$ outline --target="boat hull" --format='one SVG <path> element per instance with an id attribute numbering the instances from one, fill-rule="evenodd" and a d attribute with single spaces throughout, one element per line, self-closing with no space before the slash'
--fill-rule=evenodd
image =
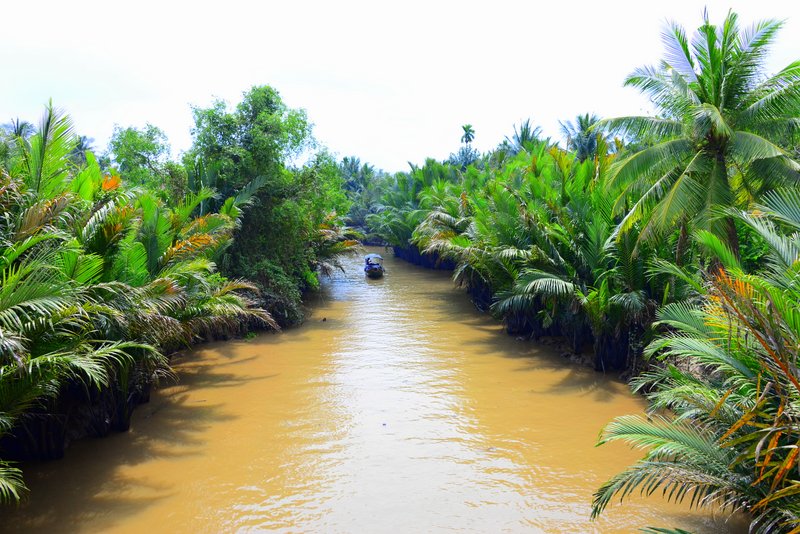
<path id="1" fill-rule="evenodd" d="M 384 272 L 383 268 L 379 267 L 377 268 L 365 268 L 365 273 L 367 277 L 372 278 L 379 278 L 383 277 Z"/>

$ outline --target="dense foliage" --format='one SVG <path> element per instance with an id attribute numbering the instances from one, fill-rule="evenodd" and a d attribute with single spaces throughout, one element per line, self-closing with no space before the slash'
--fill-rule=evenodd
<path id="1" fill-rule="evenodd" d="M 578 353 L 586 343 L 593 343 L 597 369 L 623 368 L 635 362 L 634 353 L 657 304 L 674 293 L 662 279 L 645 277 L 644 265 L 635 255 L 636 235 L 614 240 L 616 228 L 612 202 L 618 190 L 607 179 L 615 155 L 609 155 L 604 138 L 597 141 L 603 155 L 582 161 L 573 153 L 554 146 L 547 140 L 527 140 L 515 155 L 504 154 L 501 165 L 494 167 L 491 155 L 462 172 L 457 167 L 429 160 L 424 166 L 395 176 L 384 196 L 381 211 L 367 218 L 375 231 L 397 249 L 414 248 L 456 264 L 455 280 L 467 288 L 480 306 L 493 308 L 513 332 L 539 335 L 564 335 Z M 654 244 L 649 247 L 667 249 L 667 244 Z"/>
<path id="2" fill-rule="evenodd" d="M 659 310 L 658 319 L 668 332 L 648 345 L 646 353 L 664 362 L 633 380 L 635 389 L 647 392 L 651 405 L 649 416 L 621 416 L 605 428 L 600 443 L 622 440 L 647 450 L 646 458 L 609 480 L 595 495 L 594 514 L 600 513 L 616 494 L 623 497 L 638 489 L 650 493 L 661 488 L 665 496 L 679 501 L 688 496 L 692 504 L 746 511 L 752 515 L 751 529 L 756 532 L 794 531 L 800 524 L 800 481 L 796 476 L 800 438 L 800 379 L 796 364 L 800 335 L 800 297 L 797 264 L 800 254 L 799 234 L 783 235 L 778 226 L 800 231 L 800 194 L 795 190 L 769 193 L 755 213 L 741 213 L 735 216 L 770 244 L 761 273 L 747 273 L 730 248 L 710 233 L 699 234 L 698 239 L 717 253 L 723 267 L 692 283 L 703 297 L 694 302 L 674 302 Z"/>
<path id="3" fill-rule="evenodd" d="M 59 458 L 70 439 L 127 429 L 134 406 L 146 400 L 157 378 L 170 375 L 167 354 L 213 336 L 245 333 L 249 328 L 271 328 L 301 320 L 301 291 L 317 285 L 317 269 L 329 272 L 336 264 L 336 257 L 353 245 L 335 213 L 348 207 L 337 162 L 321 152 L 300 168 L 286 167 L 287 157 L 310 142 L 309 127 L 302 112 L 287 109 L 273 89 L 257 86 L 231 115 L 220 102 L 208 110 L 196 110 L 195 146 L 185 157 L 186 165 L 170 160 L 165 135 L 155 127 L 115 129 L 104 165 L 88 149 L 86 139 L 74 134 L 68 118 L 50 106 L 37 130 L 18 122 L 3 130 L 0 164 L 0 473 L 0 501 L 17 501 L 25 488 L 19 470 L 3 458 Z"/>
<path id="4" fill-rule="evenodd" d="M 693 506 L 715 505 L 751 513 L 755 531 L 790 531 L 800 526 L 798 451 L 798 302 L 797 285 L 800 165 L 796 159 L 800 126 L 800 61 L 770 76 L 762 70 L 766 53 L 781 24 L 770 20 L 742 31 L 733 12 L 717 27 L 706 19 L 691 39 L 675 24 L 664 33 L 667 56 L 657 67 L 638 68 L 625 82 L 649 95 L 658 110 L 657 117 L 630 117 L 602 120 L 588 113 L 562 125 L 567 148 L 559 147 L 526 121 L 495 149 L 468 162 L 456 154 L 443 164 L 432 160 L 379 182 L 381 201 L 366 218 L 372 230 L 404 257 L 455 264 L 454 280 L 467 288 L 478 306 L 489 308 L 516 334 L 564 336 L 578 353 L 590 343 L 597 370 L 622 370 L 634 378 L 634 387 L 650 396 L 653 412 L 646 418 L 625 416 L 607 426 L 601 441 L 626 440 L 647 450 L 647 457 L 603 486 L 596 495 L 594 514 L 600 513 L 615 495 L 662 490 L 667 498 L 679 500 L 690 494 Z M 467 146 L 475 131 L 467 124 L 461 141 Z"/>
<path id="5" fill-rule="evenodd" d="M 324 151 L 310 154 L 315 145 L 305 112 L 288 108 L 272 87 L 253 87 L 233 109 L 221 101 L 194 110 L 193 145 L 180 162 L 171 160 L 166 138 L 157 127 L 115 129 L 107 157 L 99 162 L 63 116 L 49 108 L 39 129 L 17 119 L 0 131 L 0 437 L 7 448 L 20 447 L 38 457 L 57 456 L 76 427 L 86 434 L 126 428 L 133 405 L 145 399 L 153 380 L 170 372 L 164 353 L 203 338 L 260 325 L 276 327 L 302 320 L 301 293 L 318 285 L 318 273 L 335 269 L 337 256 L 356 244 L 343 218 L 372 238 L 392 246 L 397 255 L 430 266 L 452 266 L 456 282 L 517 335 L 564 337 L 575 353 L 590 352 L 595 369 L 626 373 L 651 402 L 649 415 L 619 417 L 604 429 L 600 443 L 623 440 L 646 450 L 645 458 L 605 483 L 595 495 L 593 514 L 600 514 L 614 497 L 661 491 L 668 499 L 747 512 L 757 533 L 800 530 L 800 374 L 796 363 L 800 339 L 800 61 L 767 75 L 763 62 L 781 24 L 770 20 L 742 30 L 731 12 L 719 27 L 706 19 L 691 38 L 675 24 L 664 33 L 666 56 L 657 66 L 638 68 L 625 82 L 651 97 L 657 116 L 604 119 L 586 113 L 562 124 L 563 148 L 526 120 L 488 154 L 473 149 L 474 126 L 462 125 L 459 148 L 444 163 L 432 159 L 390 176 L 351 156 L 338 163 Z M 16 501 L 24 487 L 19 470 L 0 460 L 0 501 Z"/>
<path id="6" fill-rule="evenodd" d="M 344 182 L 336 161 L 324 152 L 317 153 L 302 168 L 290 168 L 285 164 L 314 144 L 304 111 L 289 109 L 274 89 L 264 86 L 251 89 L 231 112 L 224 102 L 216 101 L 211 108 L 195 108 L 194 146 L 183 158 L 189 175 L 189 190 L 210 187 L 222 193 L 222 197 L 237 191 L 252 191 L 255 208 L 245 214 L 235 237 L 235 245 L 229 249 L 220 262 L 225 273 L 253 281 L 261 291 L 260 302 L 284 326 L 302 320 L 301 292 L 318 286 L 316 270 L 318 263 L 330 260 L 340 249 L 330 249 L 331 228 L 341 226 L 341 216 L 347 213 L 350 203 L 343 190 Z M 344 233 L 337 242 L 355 244 Z M 214 209 L 214 203 L 210 202 L 202 209 Z"/>
<path id="7" fill-rule="evenodd" d="M 800 526 L 800 482 L 793 473 L 798 469 L 800 377 L 797 366 L 798 345 L 798 229 L 800 225 L 799 164 L 793 158 L 792 143 L 800 127 L 800 61 L 769 77 L 762 67 L 767 48 L 782 24 L 768 20 L 741 32 L 736 15 L 731 12 L 719 28 L 706 19 L 690 43 L 681 27 L 672 26 L 665 37 L 667 57 L 658 68 L 638 69 L 627 81 L 651 95 L 664 115 L 658 118 L 622 118 L 607 122 L 650 135 L 656 144 L 633 154 L 616 167 L 612 180 L 626 182 L 628 193 L 638 192 L 620 224 L 620 234 L 638 226 L 648 240 L 677 226 L 679 235 L 673 272 L 695 291 L 696 298 L 670 304 L 658 310 L 662 334 L 647 346 L 647 355 L 665 362 L 634 380 L 634 387 L 648 391 L 652 412 L 647 419 L 634 416 L 620 417 L 605 428 L 601 442 L 623 439 L 648 451 L 644 459 L 604 484 L 595 495 L 594 514 L 600 513 L 615 494 L 623 497 L 638 489 L 650 494 L 660 488 L 666 498 L 681 501 L 689 494 L 691 504 L 749 512 L 753 532 L 796 532 Z M 694 242 L 710 261 L 683 269 L 686 228 L 693 228 Z M 742 237 L 762 245 L 753 266 L 742 261 Z"/>
<path id="8" fill-rule="evenodd" d="M 213 259 L 229 239 L 237 221 L 217 212 L 200 219 L 191 215 L 201 200 L 213 194 L 207 190 L 188 196 L 171 208 L 146 191 L 124 187 L 119 176 L 104 175 L 90 152 L 83 167 L 76 167 L 69 157 L 76 141 L 68 119 L 50 107 L 33 137 L 15 139 L 14 155 L 0 176 L 0 202 L 2 206 L 0 254 L 0 434 L 11 433 L 25 441 L 28 456 L 58 456 L 63 448 L 65 430 L 61 416 L 72 407 L 64 406 L 65 390 L 82 395 L 75 384 L 84 383 L 86 403 L 110 402 L 106 419 L 112 427 L 126 427 L 133 404 L 144 395 L 156 377 L 169 371 L 162 351 L 192 342 L 200 335 L 240 330 L 242 322 L 275 323 L 267 313 L 252 306 L 239 290 L 252 288 L 247 282 L 227 279 L 216 274 Z M 6 500 L 18 497 L 21 484 L 17 471 L 7 466 L 1 497 Z"/>

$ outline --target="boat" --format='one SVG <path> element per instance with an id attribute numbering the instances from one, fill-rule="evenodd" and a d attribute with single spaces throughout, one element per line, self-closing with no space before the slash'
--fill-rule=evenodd
<path id="1" fill-rule="evenodd" d="M 365 256 L 365 263 L 364 270 L 367 277 L 372 278 L 381 278 L 384 273 L 383 262 L 383 258 L 378 254 L 369 254 Z"/>

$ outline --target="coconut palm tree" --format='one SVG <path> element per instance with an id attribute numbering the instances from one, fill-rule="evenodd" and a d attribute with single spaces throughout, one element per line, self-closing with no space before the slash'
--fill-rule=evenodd
<path id="1" fill-rule="evenodd" d="M 475 132 L 471 124 L 467 124 L 462 126 L 463 134 L 461 138 L 461 142 L 469 146 L 474 139 Z"/>
<path id="2" fill-rule="evenodd" d="M 542 134 L 541 127 L 532 125 L 530 119 L 526 119 L 520 123 L 519 130 L 514 124 L 514 132 L 511 138 L 506 137 L 500 148 L 505 151 L 510 155 L 514 156 L 520 152 L 528 150 L 538 142 Z"/>
<path id="3" fill-rule="evenodd" d="M 94 139 L 90 137 L 80 135 L 76 137 L 76 142 L 71 154 L 71 158 L 76 165 L 80 166 L 86 163 L 86 152 L 93 152 L 94 150 L 93 143 Z"/>
<path id="4" fill-rule="evenodd" d="M 1 127 L 14 138 L 21 138 L 26 141 L 35 131 L 34 125 L 27 121 L 21 120 L 20 118 L 16 118 L 5 124 Z"/>
<path id="5" fill-rule="evenodd" d="M 667 233 L 677 226 L 683 229 L 684 236 L 688 227 L 704 228 L 723 238 L 737 254 L 739 240 L 733 218 L 716 216 L 716 208 L 732 206 L 746 207 L 765 192 L 779 185 L 798 183 L 800 166 L 778 142 L 800 130 L 800 62 L 795 62 L 770 77 L 763 72 L 768 49 L 783 23 L 770 20 L 758 23 L 746 30 L 740 30 L 737 14 L 730 12 L 721 26 L 711 24 L 705 12 L 703 24 L 690 41 L 680 26 L 672 23 L 663 36 L 667 55 L 658 66 L 637 68 L 626 80 L 625 84 L 639 89 L 651 98 L 659 111 L 656 117 L 633 116 L 604 120 L 599 123 L 636 137 L 648 137 L 654 144 L 619 160 L 612 174 L 610 185 L 623 188 L 616 205 L 616 212 L 625 214 L 618 230 L 625 232 L 641 220 L 644 224 L 641 236 L 647 238 Z M 678 257 L 685 241 L 678 240 Z"/>
<path id="6" fill-rule="evenodd" d="M 600 135 L 593 127 L 601 120 L 595 114 L 577 115 L 575 123 L 569 121 L 563 122 L 559 121 L 562 134 L 566 139 L 567 143 L 567 149 L 576 151 L 576 156 L 580 162 L 594 157 L 597 152 L 597 136 Z"/>

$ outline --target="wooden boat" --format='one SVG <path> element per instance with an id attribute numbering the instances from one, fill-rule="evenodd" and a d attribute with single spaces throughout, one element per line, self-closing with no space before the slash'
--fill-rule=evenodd
<path id="1" fill-rule="evenodd" d="M 368 254 L 365 258 L 365 263 L 364 270 L 367 277 L 372 278 L 381 278 L 384 273 L 383 263 L 383 259 L 380 255 L 376 254 Z"/>

